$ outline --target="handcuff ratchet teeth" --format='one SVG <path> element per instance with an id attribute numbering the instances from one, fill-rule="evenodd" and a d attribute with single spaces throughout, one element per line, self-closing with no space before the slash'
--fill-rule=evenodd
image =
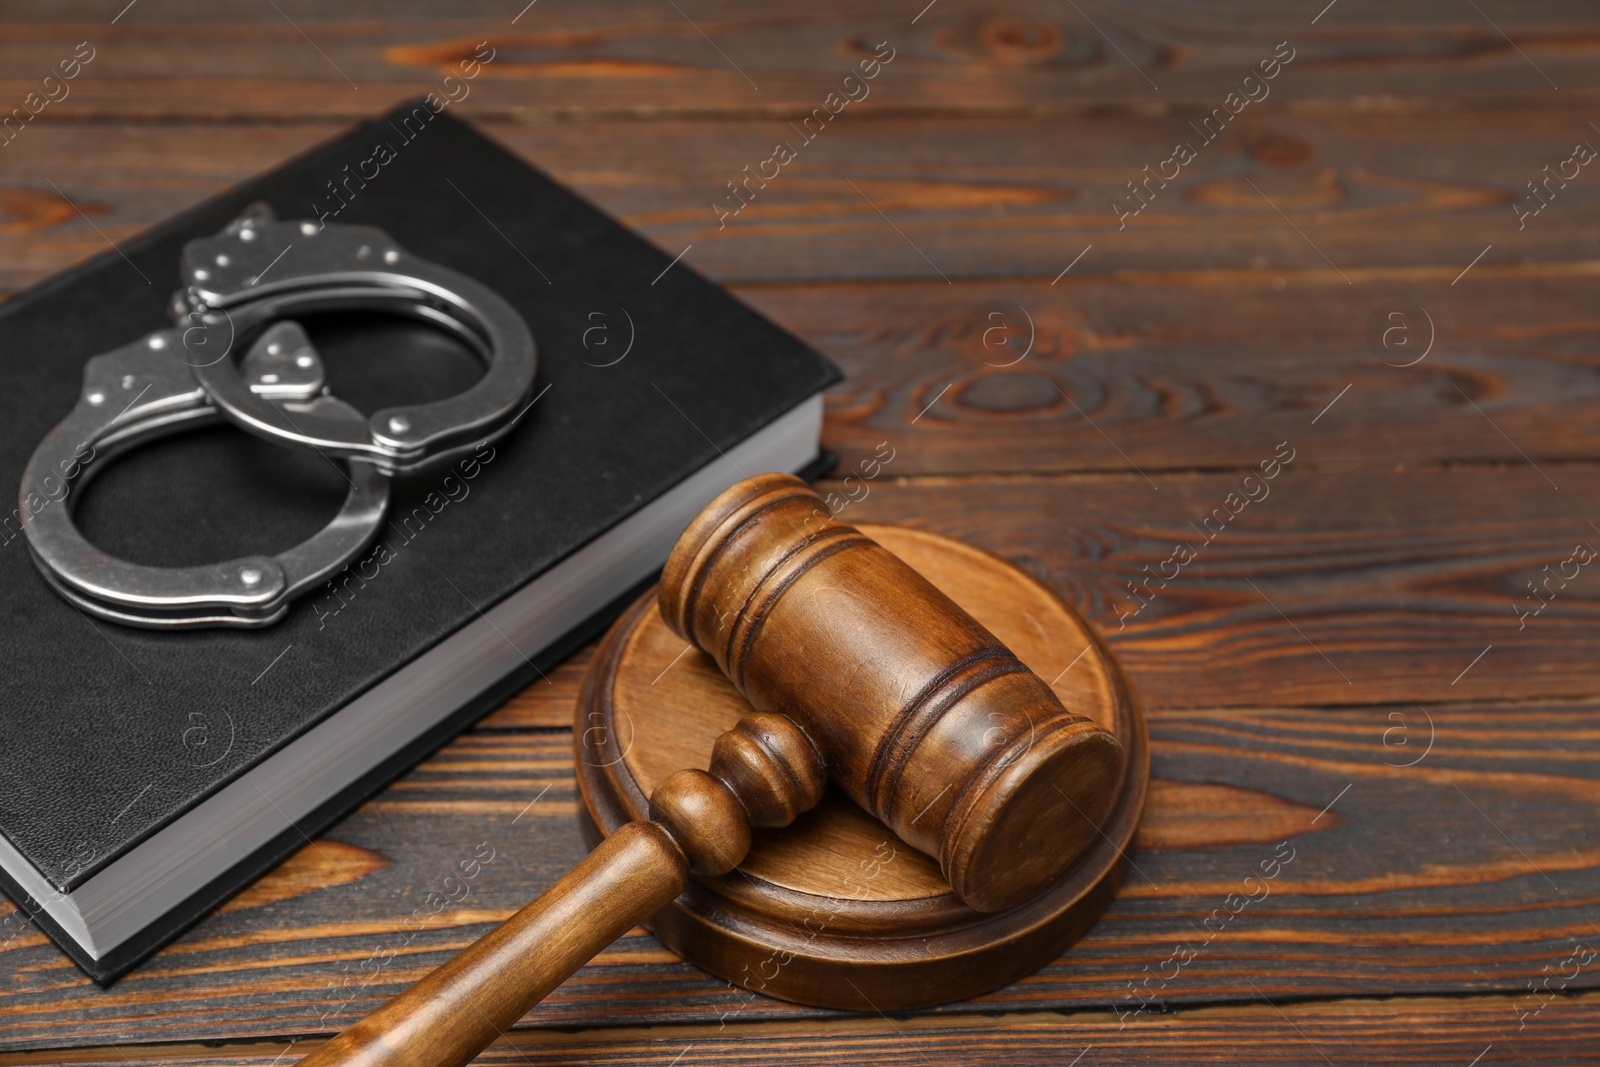
<path id="1" fill-rule="evenodd" d="M 504 436 L 527 410 L 536 364 L 533 338 L 516 310 L 487 287 L 457 272 L 408 254 L 382 231 L 372 227 L 277 221 L 267 207 L 257 204 L 217 236 L 188 243 L 181 264 L 187 285 L 172 301 L 176 325 L 87 360 L 78 403 L 36 446 L 19 488 L 19 510 L 32 557 L 49 584 L 71 604 L 99 618 L 142 627 L 267 626 L 283 618 L 293 598 L 347 566 L 373 541 L 385 518 L 391 475 L 420 470 Z M 119 453 L 162 436 L 223 421 L 288 447 L 311 448 L 338 462 L 350 487 L 340 511 L 323 530 L 287 551 L 189 567 L 152 567 L 115 558 L 89 543 L 72 518 L 74 494 Z M 438 402 L 385 409 L 368 417 L 327 392 L 323 361 L 292 314 L 353 309 L 388 311 L 424 320 L 457 336 L 485 363 L 485 376 L 464 393 Z"/>

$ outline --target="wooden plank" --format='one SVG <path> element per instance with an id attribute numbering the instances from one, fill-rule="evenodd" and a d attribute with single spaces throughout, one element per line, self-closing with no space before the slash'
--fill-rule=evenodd
<path id="1" fill-rule="evenodd" d="M 10 15 L 0 51 L 0 98 L 18 104 L 81 41 L 90 40 L 96 56 L 65 99 L 42 110 L 39 122 L 90 117 L 359 118 L 411 95 L 438 90 L 452 63 L 485 39 L 496 49 L 495 63 L 470 86 L 472 105 L 491 115 L 807 114 L 878 42 L 889 41 L 897 56 L 878 84 L 883 106 L 906 111 L 1052 114 L 1210 110 L 1284 43 L 1293 60 L 1271 83 L 1261 106 L 1372 110 L 1543 103 L 1559 88 L 1566 99 L 1600 87 L 1600 24 L 1592 7 L 1575 2 L 1491 6 L 1493 16 L 1442 0 L 1408 5 L 1346 5 L 1325 15 L 1259 0 L 1212 11 L 1168 0 L 1130 10 L 1103 4 L 1080 9 L 1039 0 L 1011 0 L 1001 7 L 970 0 L 869 10 L 838 0 L 788 10 L 700 0 L 672 9 L 640 0 L 595 9 L 572 1 L 546 0 L 535 9 L 480 0 L 437 8 L 368 4 L 328 7 L 305 0 L 217 8 L 195 1 L 136 5 L 121 15 L 83 1 Z"/>
<path id="2" fill-rule="evenodd" d="M 1528 985 L 1565 971 L 1574 943 L 1600 941 L 1593 924 L 1599 856 L 1589 831 L 1600 812 L 1600 704 L 1345 708 L 1156 711 L 1151 715 L 1154 785 L 1127 883 L 1105 918 L 1063 959 L 1028 979 L 944 1013 L 1093 1008 L 1099 1019 L 1145 1024 L 1162 1012 L 1213 1001 L 1474 991 L 1526 996 Z M 248 892 L 252 895 L 204 922 L 108 991 L 97 990 L 25 923 L 10 921 L 0 955 L 0 1045 L 7 1049 L 311 1035 L 338 1029 L 432 967 L 549 884 L 581 855 L 568 733 L 485 731 L 460 738 Z M 642 932 L 623 939 L 523 1021 L 533 1029 L 848 1017 L 746 995 L 678 961 Z M 457 863 L 482 852 L 480 842 L 495 851 L 474 877 L 463 879 Z M 1568 980 L 1565 995 L 1596 985 L 1592 965 Z M 429 893 L 455 893 L 456 903 L 430 904 Z"/>
<path id="3" fill-rule="evenodd" d="M 1056 588 L 1103 629 L 1151 707 L 1197 707 L 1248 704 L 1339 704 L 1473 699 L 1526 700 L 1600 693 L 1593 651 L 1594 620 L 1600 608 L 1600 575 L 1574 556 L 1575 545 L 1600 545 L 1586 502 L 1600 492 L 1600 471 L 1590 464 L 1537 467 L 1412 469 L 1400 464 L 1340 464 L 1338 452 L 1324 452 L 1321 435 L 1371 401 L 1352 391 L 1315 424 L 1308 414 L 1303 429 L 1254 458 L 1277 476 L 1167 473 L 1049 478 L 879 480 L 856 486 L 844 520 L 899 522 L 949 533 L 1010 557 Z"/>
<path id="4" fill-rule="evenodd" d="M 1354 1056 L 1363 1062 L 1453 1065 L 1503 1062 L 1502 1056 L 1525 1062 L 1583 1062 L 1593 1053 L 1592 1022 L 1600 996 L 1585 994 L 1557 999 L 1520 1031 L 1516 1028 L 1523 1006 L 1511 997 L 1421 998 L 1278 1004 L 1271 1001 L 1203 1008 L 1174 1015 L 1145 1017 L 1121 1028 L 1102 1013 L 1037 1013 L 889 1019 L 864 1015 L 830 1021 L 671 1027 L 629 1031 L 519 1031 L 488 1049 L 475 1064 L 627 1064 L 670 1066 L 683 1063 L 762 1067 L 775 1062 L 899 1067 L 907 1063 L 1083 1065 L 1270 1062 L 1285 1067 L 1318 1067 Z M 197 1045 L 134 1046 L 0 1056 L 0 1065 L 63 1063 L 123 1067 L 130 1064 L 171 1063 L 194 1067 L 265 1067 L 308 1052 L 320 1042 L 314 1039 L 297 1042 L 265 1041 L 216 1048 Z"/>
<path id="5" fill-rule="evenodd" d="M 841 117 L 762 188 L 754 179 L 736 195 L 727 185 L 772 155 L 777 140 L 801 141 L 786 121 L 489 124 L 486 131 L 675 254 L 721 283 L 865 278 L 1041 280 L 1132 271 L 1256 271 L 1230 283 L 1246 289 L 1293 276 L 1295 287 L 1414 282 L 1436 303 L 1460 273 L 1478 260 L 1462 286 L 1506 269 L 1537 272 L 1562 262 L 1593 264 L 1600 216 L 1600 179 L 1582 169 L 1539 213 L 1519 223 L 1513 201 L 1533 202 L 1526 184 L 1571 157 L 1575 141 L 1600 142 L 1584 108 L 1482 114 L 1471 123 L 1440 123 L 1432 115 L 1243 116 L 1163 189 L 1151 183 L 1142 213 L 1128 184 L 1169 157 L 1177 140 L 1200 141 L 1185 118 L 953 119 L 932 123 L 914 119 Z M 32 128 L 8 147 L 0 203 L 0 288 L 20 288 L 58 270 L 335 135 L 339 126 L 110 125 L 91 123 Z M 1362 336 L 1365 309 L 1339 333 Z M 1213 287 L 1210 297 L 1224 308 L 1232 298 Z"/>
<path id="6" fill-rule="evenodd" d="M 1348 287 L 1338 277 L 1261 271 L 1068 277 L 1053 285 L 1047 281 L 740 286 L 734 292 L 833 358 L 847 376 L 829 395 L 824 441 L 841 454 L 838 477 L 883 468 L 892 476 L 1013 472 L 1250 467 L 1285 439 L 1299 440 L 1330 401 L 1339 404 L 1315 424 L 1318 463 L 1416 464 L 1437 461 L 1509 461 L 1595 458 L 1600 437 L 1600 322 L 1593 310 L 1594 277 L 1586 264 L 1569 275 L 1479 267 L 1455 287 L 1439 275 L 1364 277 Z"/>

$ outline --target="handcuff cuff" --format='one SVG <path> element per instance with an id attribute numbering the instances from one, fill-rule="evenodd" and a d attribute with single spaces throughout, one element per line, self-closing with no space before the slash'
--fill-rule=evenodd
<path id="1" fill-rule="evenodd" d="M 410 254 L 377 227 L 277 220 L 268 206 L 257 204 L 216 235 L 189 242 L 181 253 L 184 288 L 172 298 L 174 325 L 87 360 L 78 404 L 39 443 L 21 477 L 19 511 L 32 558 L 47 581 L 66 600 L 95 617 L 141 627 L 268 626 L 283 618 L 294 598 L 347 566 L 370 544 L 385 520 L 391 477 L 440 465 L 509 433 L 528 409 L 537 362 L 533 337 L 514 308 L 480 281 Z M 340 511 L 322 531 L 284 552 L 187 567 L 154 567 L 118 559 L 93 546 L 76 527 L 69 499 L 117 454 L 165 435 L 224 422 L 283 446 L 314 449 L 339 465 L 350 487 Z M 322 360 L 292 315 L 339 310 L 380 311 L 412 317 L 450 332 L 480 358 L 486 372 L 471 388 L 450 398 L 363 414 L 328 392 Z"/>

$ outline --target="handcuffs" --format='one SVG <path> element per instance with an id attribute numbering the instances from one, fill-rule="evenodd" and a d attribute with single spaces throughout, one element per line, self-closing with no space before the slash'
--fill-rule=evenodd
<path id="1" fill-rule="evenodd" d="M 258 203 L 218 234 L 187 243 L 181 256 L 185 288 L 173 296 L 172 326 L 87 360 L 79 402 L 36 446 L 19 488 L 19 512 L 32 557 L 48 583 L 67 601 L 98 618 L 141 627 L 268 626 L 283 618 L 294 598 L 347 566 L 372 542 L 385 518 L 391 477 L 445 463 L 509 432 L 528 409 L 536 367 L 535 343 L 525 323 L 510 303 L 471 277 L 409 254 L 377 227 L 277 220 L 268 206 Z M 68 497 L 119 453 L 160 436 L 224 422 L 284 446 L 314 449 L 337 464 L 350 486 L 341 510 L 322 531 L 284 552 L 187 567 L 154 567 L 118 559 L 93 546 L 75 525 Z M 375 310 L 414 317 L 452 333 L 482 361 L 486 372 L 471 388 L 451 398 L 363 414 L 328 392 L 322 360 L 292 315 L 337 310 Z"/>

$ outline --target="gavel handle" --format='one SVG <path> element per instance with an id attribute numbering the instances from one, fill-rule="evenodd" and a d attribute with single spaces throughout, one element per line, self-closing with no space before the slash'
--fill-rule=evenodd
<path id="1" fill-rule="evenodd" d="M 614 940 L 673 900 L 687 885 L 688 861 L 670 835 L 654 822 L 634 822 L 621 827 L 546 892 L 448 962 L 299 1062 L 302 1067 L 457 1067 L 467 1064 L 552 990 Z"/>
<path id="2" fill-rule="evenodd" d="M 753 826 L 783 827 L 821 799 L 827 769 L 811 741 L 791 719 L 769 712 L 751 712 L 717 739 L 709 771 L 682 770 L 666 778 L 650 795 L 650 821 L 624 824 L 546 892 L 451 960 L 301 1061 L 299 1067 L 463 1067 L 565 979 L 622 934 L 667 905 L 686 888 L 690 871 L 713 876 L 727 873 L 747 855 Z"/>

